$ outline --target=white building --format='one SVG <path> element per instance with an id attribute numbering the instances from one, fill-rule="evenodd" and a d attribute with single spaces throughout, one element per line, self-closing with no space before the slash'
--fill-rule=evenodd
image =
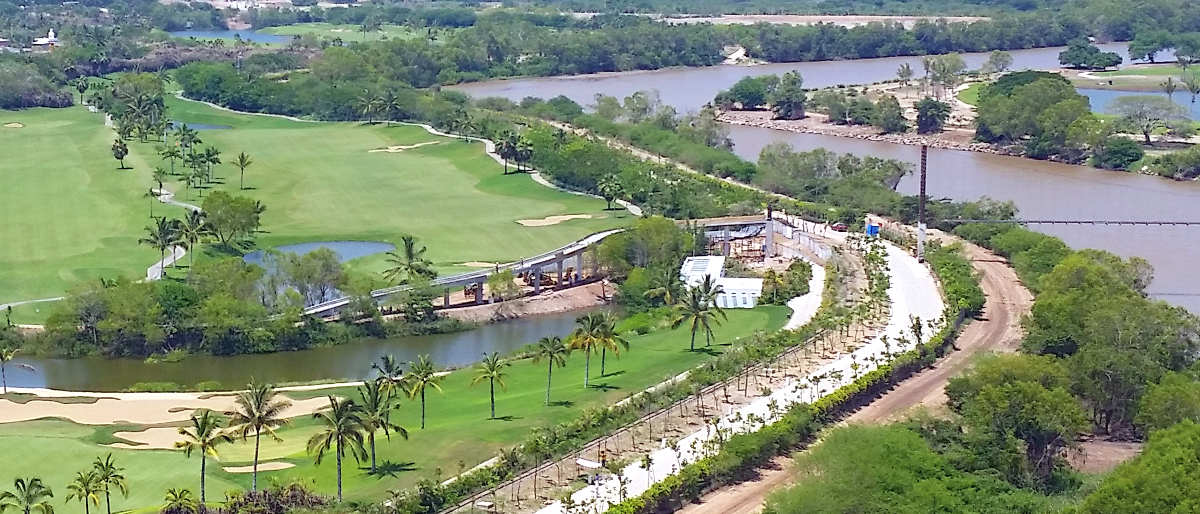
<path id="1" fill-rule="evenodd" d="M 48 33 L 46 37 L 35 38 L 32 43 L 31 49 L 36 52 L 49 52 L 55 47 L 59 46 L 60 42 L 52 28 Z"/>
<path id="2" fill-rule="evenodd" d="M 688 257 L 684 262 L 680 271 L 683 282 L 690 288 L 702 282 L 705 276 L 710 276 L 723 291 L 715 300 L 716 305 L 723 308 L 753 308 L 762 293 L 762 280 L 757 278 L 741 278 L 723 277 L 723 271 L 725 260 L 725 256 L 705 256 L 701 257 Z"/>

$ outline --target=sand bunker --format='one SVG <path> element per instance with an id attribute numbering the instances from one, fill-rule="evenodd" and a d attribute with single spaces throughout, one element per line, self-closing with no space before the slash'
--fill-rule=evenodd
<path id="1" fill-rule="evenodd" d="M 589 214 L 572 214 L 568 215 L 558 215 L 550 216 L 540 219 L 517 220 L 516 222 L 524 226 L 535 227 L 555 225 L 567 221 L 574 219 L 590 219 L 594 217 Z"/>
<path id="2" fill-rule="evenodd" d="M 182 440 L 177 427 L 156 427 L 134 432 L 114 432 L 113 436 L 131 443 L 113 443 L 106 446 L 123 449 L 144 449 L 148 450 L 159 449 L 173 449 L 176 441 Z"/>
<path id="3" fill-rule="evenodd" d="M 486 268 L 492 268 L 498 265 L 497 263 L 486 262 L 476 261 L 471 261 L 462 263 L 463 266 L 471 267 Z"/>
<path id="4" fill-rule="evenodd" d="M 397 153 L 429 145 L 437 144 L 441 141 L 430 141 L 428 142 L 424 142 L 411 145 L 398 145 L 382 148 L 369 150 L 369 153 L 385 152 L 390 153 Z"/>
<path id="5" fill-rule="evenodd" d="M 286 469 L 294 467 L 296 466 L 294 464 L 286 462 L 260 462 L 258 465 L 258 471 L 273 471 Z M 232 473 L 252 473 L 254 468 L 251 464 L 247 466 L 224 467 L 222 468 L 225 472 Z"/>
<path id="6" fill-rule="evenodd" d="M 233 410 L 235 397 L 231 395 L 209 395 L 203 398 L 194 393 L 146 393 L 142 394 L 123 394 L 121 399 L 101 398 L 93 403 L 61 403 L 51 400 L 37 400 L 20 403 L 0 399 L 0 423 L 10 423 L 45 418 L 63 418 L 80 424 L 97 425 L 124 423 L 150 425 L 187 421 L 194 410 L 202 408 L 220 412 Z M 328 407 L 328 398 L 317 397 L 309 399 L 292 401 L 293 405 L 284 412 L 285 417 L 304 416 Z M 139 436 L 134 437 L 118 436 L 136 442 L 142 442 Z"/>
<path id="7" fill-rule="evenodd" d="M 6 128 L 22 128 L 25 126 L 21 123 L 17 122 L 10 122 L 3 125 Z"/>

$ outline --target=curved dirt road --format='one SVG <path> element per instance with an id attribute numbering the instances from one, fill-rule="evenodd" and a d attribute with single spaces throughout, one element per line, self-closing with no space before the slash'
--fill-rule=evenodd
<path id="1" fill-rule="evenodd" d="M 964 243 L 965 252 L 980 275 L 980 284 L 986 296 L 982 317 L 966 326 L 956 343 L 957 351 L 944 358 L 934 367 L 912 377 L 849 417 L 845 422 L 880 423 L 895 420 L 917 406 L 939 406 L 945 403 L 944 387 L 948 379 L 965 369 L 973 356 L 982 351 L 1015 351 L 1022 336 L 1020 320 L 1029 310 L 1033 301 L 1032 295 L 1019 281 L 1014 271 L 1005 260 L 978 246 Z M 772 490 L 790 483 L 791 475 L 791 458 L 777 457 L 768 467 L 759 470 L 759 478 L 715 491 L 703 497 L 700 503 L 690 504 L 679 512 L 689 514 L 752 514 L 761 512 L 765 498 Z"/>

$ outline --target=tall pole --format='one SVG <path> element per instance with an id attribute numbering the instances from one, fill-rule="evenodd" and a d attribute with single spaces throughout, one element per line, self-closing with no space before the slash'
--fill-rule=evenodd
<path id="1" fill-rule="evenodd" d="M 925 209 L 927 196 L 926 193 L 926 179 L 928 146 L 923 144 L 921 147 L 920 172 L 919 193 L 918 228 L 917 247 L 917 258 L 919 262 L 924 262 L 926 231 L 926 224 Z"/>

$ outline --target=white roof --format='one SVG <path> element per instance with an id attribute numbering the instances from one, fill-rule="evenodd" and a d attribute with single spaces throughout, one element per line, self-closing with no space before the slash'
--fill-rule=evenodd
<path id="1" fill-rule="evenodd" d="M 737 278 L 725 277 L 719 279 L 717 282 L 726 293 L 746 293 L 761 294 L 763 282 L 761 278 Z"/>
<path id="2" fill-rule="evenodd" d="M 680 274 L 683 282 L 688 285 L 694 285 L 702 281 L 705 276 L 710 276 L 714 279 L 722 278 L 725 259 L 725 256 L 702 256 L 698 257 L 687 257 L 681 267 Z"/>

